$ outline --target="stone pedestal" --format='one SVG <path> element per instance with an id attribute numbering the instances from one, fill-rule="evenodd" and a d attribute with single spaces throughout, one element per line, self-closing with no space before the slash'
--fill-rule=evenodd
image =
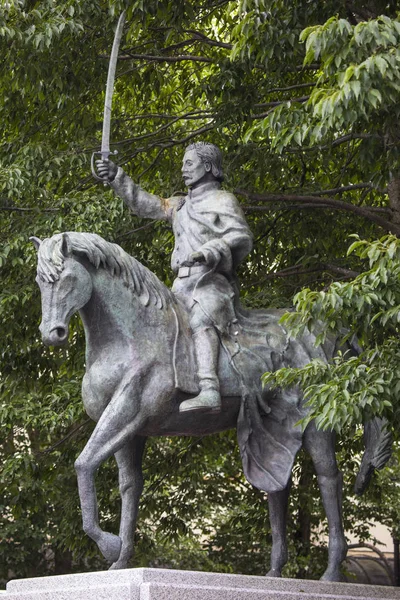
<path id="1" fill-rule="evenodd" d="M 1 595 L 2 600 L 300 600 L 376 600 L 380 599 L 393 600 L 400 600 L 400 588 L 342 583 L 335 583 L 289 579 L 279 579 L 262 577 L 186 571 L 140 568 L 116 571 L 110 571 L 9 581 L 6 593 Z"/>

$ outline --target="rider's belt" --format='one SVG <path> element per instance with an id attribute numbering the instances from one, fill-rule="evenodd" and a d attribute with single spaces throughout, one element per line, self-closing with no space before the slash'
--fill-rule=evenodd
<path id="1" fill-rule="evenodd" d="M 196 266 L 187 267 L 189 266 L 180 267 L 178 272 L 178 276 L 179 278 L 183 278 L 188 277 L 194 274 L 198 274 L 202 272 L 204 273 L 209 271 L 210 267 L 206 265 L 194 265 Z"/>

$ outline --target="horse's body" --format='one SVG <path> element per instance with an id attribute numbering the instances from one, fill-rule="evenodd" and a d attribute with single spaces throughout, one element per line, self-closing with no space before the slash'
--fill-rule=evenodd
<path id="1" fill-rule="evenodd" d="M 39 245 L 38 281 L 42 295 L 42 322 L 40 327 L 44 342 L 50 345 L 61 345 L 67 341 L 69 319 L 78 310 L 83 322 L 86 339 L 86 373 L 83 380 L 82 393 L 85 410 L 98 423 L 87 444 L 75 463 L 85 532 L 93 539 L 114 568 L 125 568 L 133 552 L 133 537 L 140 496 L 143 488 L 142 460 L 146 437 L 158 435 L 203 435 L 236 427 L 242 400 L 238 374 L 225 352 L 221 352 L 220 378 L 223 401 L 221 414 L 179 413 L 179 403 L 197 392 L 192 388 L 194 368 L 187 320 L 169 290 L 151 273 L 117 246 L 109 244 L 96 235 L 72 233 L 54 236 Z M 347 554 L 341 516 L 341 499 L 342 479 L 336 464 L 333 433 L 318 431 L 311 423 L 302 435 L 297 427 L 299 441 L 311 455 L 316 471 L 329 526 L 329 563 L 323 579 L 340 580 L 339 566 Z M 119 471 L 119 481 L 122 504 L 119 536 L 102 531 L 99 525 L 94 477 L 96 471 L 111 455 L 115 456 Z M 286 480 L 268 495 L 273 542 L 269 576 L 279 576 L 287 558 L 286 539 L 286 516 L 290 483 Z M 186 393 L 179 388 L 178 364 L 186 371 Z M 260 371 L 256 383 L 261 393 Z"/>

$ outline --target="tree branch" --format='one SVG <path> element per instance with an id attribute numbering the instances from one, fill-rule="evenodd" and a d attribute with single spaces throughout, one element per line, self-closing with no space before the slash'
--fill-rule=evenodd
<path id="1" fill-rule="evenodd" d="M 232 44 L 222 42 L 214 40 L 210 38 L 201 32 L 194 30 L 184 30 L 185 33 L 187 33 L 191 34 L 195 36 L 201 41 L 206 43 L 209 45 L 224 48 L 229 50 L 233 48 Z"/>
<path id="2" fill-rule="evenodd" d="M 322 263 L 313 267 L 305 268 L 301 265 L 294 265 L 278 271 L 271 272 L 261 279 L 250 283 L 246 288 L 254 286 L 266 281 L 278 278 L 286 278 L 299 275 L 303 275 L 327 271 L 331 271 L 340 275 L 344 278 L 351 279 L 358 276 L 359 272 L 341 267 L 328 263 Z"/>
<path id="3" fill-rule="evenodd" d="M 8 206 L 0 206 L 0 211 L 29 212 L 57 212 L 60 210 L 57 208 L 48 208 L 30 207 L 24 208 L 20 207 Z"/>
<path id="4" fill-rule="evenodd" d="M 328 146 L 319 146 L 319 149 L 324 149 L 330 147 L 334 147 L 343 143 L 353 140 L 358 139 L 381 138 L 382 137 L 378 134 L 362 133 L 351 133 L 335 140 Z"/>
<path id="5" fill-rule="evenodd" d="M 292 98 L 276 101 L 268 102 L 263 104 L 264 107 L 269 107 L 267 106 L 274 108 L 283 104 L 287 102 L 292 102 L 303 103 L 307 101 L 310 97 L 309 94 L 308 96 L 304 96 L 296 98 Z M 264 113 L 250 115 L 252 119 L 256 119 L 263 118 L 267 117 L 271 112 L 271 110 L 268 111 Z"/>
<path id="6" fill-rule="evenodd" d="M 241 205 L 244 211 L 255 212 L 269 212 L 293 210 L 301 210 L 310 208 L 315 209 L 326 209 L 331 207 L 321 204 L 319 205 L 302 203 L 300 204 L 294 204 L 290 205 L 286 204 L 284 206 L 278 205 L 261 206 L 259 205 Z"/>
<path id="7" fill-rule="evenodd" d="M 206 12 L 202 15 L 198 14 L 199 20 L 200 22 L 208 19 L 211 15 L 214 12 L 219 8 L 225 5 L 230 3 L 230 0 L 222 0 L 213 5 L 211 5 L 210 10 Z"/>
<path id="8" fill-rule="evenodd" d="M 317 70 L 321 68 L 321 64 L 319 63 L 311 63 L 306 65 L 300 64 L 302 65 L 296 65 L 295 67 L 289 68 L 286 70 L 289 72 L 298 72 L 310 70 Z"/>
<path id="9" fill-rule="evenodd" d="M 353 278 L 357 277 L 360 273 L 356 271 L 328 263 L 323 263 L 322 266 L 326 269 L 334 272 L 347 278 Z"/>
<path id="10" fill-rule="evenodd" d="M 317 204 L 313 203 L 311 204 L 304 202 L 306 203 L 290 204 L 284 204 L 284 206 L 276 205 L 263 206 L 251 205 L 242 205 L 242 209 L 246 211 L 253 212 L 266 212 L 285 211 L 289 210 L 318 209 L 331 209 L 331 206 L 323 204 Z M 385 214 L 390 216 L 392 213 L 391 209 L 382 207 L 369 207 L 368 210 L 374 213 L 380 213 Z"/>
<path id="11" fill-rule="evenodd" d="M 175 50 L 192 45 L 199 41 L 195 38 L 193 38 L 186 40 L 182 40 L 182 41 L 175 44 L 172 44 L 169 46 L 164 47 L 160 49 L 160 52 L 164 53 L 165 52 L 169 52 Z M 130 50 L 126 51 L 130 53 Z"/>
<path id="12" fill-rule="evenodd" d="M 284 87 L 279 87 L 266 90 L 265 94 L 269 94 L 272 93 L 289 91 L 295 89 L 299 89 L 307 87 L 313 87 L 317 84 L 314 82 L 309 82 L 307 83 L 302 83 Z M 262 108 L 266 106 L 265 103 L 260 103 L 253 105 L 258 108 Z"/>
<path id="13" fill-rule="evenodd" d="M 92 419 L 88 418 L 82 422 L 75 426 L 71 428 L 69 432 L 61 439 L 51 446 L 42 451 L 36 453 L 36 456 L 43 456 L 49 454 L 55 450 L 61 445 L 67 441 L 72 437 L 80 430 L 90 423 Z"/>
<path id="14" fill-rule="evenodd" d="M 359 189 L 369 189 L 373 190 L 374 188 L 370 182 L 364 182 L 366 183 L 353 184 L 345 186 L 341 186 L 336 188 L 314 192 L 312 192 L 309 194 L 313 196 L 328 195 L 334 195 L 341 194 L 345 192 L 354 190 Z"/>
<path id="15" fill-rule="evenodd" d="M 379 134 L 361 133 L 352 133 L 341 137 L 334 140 L 331 143 L 322 145 L 316 145 L 308 147 L 294 148 L 287 148 L 283 151 L 287 152 L 285 153 L 300 154 L 298 153 L 317 151 L 330 149 L 340 145 L 349 141 L 360 139 L 368 139 L 372 138 L 379 139 L 383 139 Z"/>
<path id="16" fill-rule="evenodd" d="M 165 113 L 146 113 L 148 114 L 135 115 L 131 117 L 123 118 L 124 122 L 145 119 L 151 119 L 155 118 L 162 119 L 176 119 L 178 116 Z M 211 117 L 214 115 L 208 110 L 198 110 L 194 111 L 191 111 L 184 114 L 179 117 L 181 119 L 199 119 L 207 117 Z M 118 119 L 115 120 L 118 121 Z"/>
<path id="17" fill-rule="evenodd" d="M 141 60 L 155 62 L 162 62 L 175 63 L 185 61 L 212 63 L 215 61 L 211 58 L 191 55 L 167 56 L 154 55 L 150 54 L 144 54 L 128 53 L 130 54 L 118 56 L 118 61 L 135 60 Z M 109 60 L 109 55 L 100 54 L 100 58 L 104 58 Z"/>
<path id="18" fill-rule="evenodd" d="M 260 202 L 290 202 L 314 204 L 317 206 L 322 204 L 330 208 L 337 210 L 342 210 L 356 214 L 373 222 L 380 226 L 387 231 L 400 236 L 400 224 L 399 226 L 380 216 L 375 214 L 367 208 L 354 205 L 343 201 L 309 195 L 304 196 L 287 194 L 260 194 L 238 189 L 234 191 L 238 195 Z"/>
<path id="19" fill-rule="evenodd" d="M 129 236 L 134 234 L 139 231 L 150 228 L 150 227 L 154 226 L 157 222 L 156 220 L 152 220 L 152 221 L 132 230 L 126 232 L 116 237 L 116 242 L 118 242 L 123 239 Z"/>
<path id="20" fill-rule="evenodd" d="M 186 113 L 185 115 L 175 117 L 170 119 L 169 122 L 163 125 L 157 129 L 151 132 L 130 138 L 128 138 L 114 143 L 112 144 L 116 146 L 134 142 L 148 138 L 153 137 L 157 135 L 168 128 L 175 123 L 181 120 L 189 118 L 190 113 Z M 210 112 L 205 114 L 196 116 L 195 119 L 204 119 L 204 120 L 213 116 Z"/>
<path id="21" fill-rule="evenodd" d="M 161 155 L 162 155 L 166 148 L 162 147 L 158 152 L 156 156 L 150 164 L 143 170 L 139 173 L 137 177 L 138 183 L 139 183 L 141 178 L 156 165 Z"/>
<path id="22" fill-rule="evenodd" d="M 211 130 L 215 129 L 216 124 L 208 124 L 190 133 L 183 138 L 176 140 L 173 139 L 165 143 L 155 142 L 147 147 L 138 149 L 132 156 L 134 156 L 139 153 L 146 151 L 150 148 L 155 147 L 160 147 L 164 149 L 167 148 L 172 147 L 176 145 L 180 145 L 184 144 L 196 136 Z"/>

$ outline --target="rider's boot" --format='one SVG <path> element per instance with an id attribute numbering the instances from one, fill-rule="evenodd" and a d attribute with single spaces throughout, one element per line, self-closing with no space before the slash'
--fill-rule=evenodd
<path id="1" fill-rule="evenodd" d="M 196 411 L 218 413 L 221 409 L 221 398 L 219 388 L 219 381 L 217 373 L 219 350 L 219 340 L 217 332 L 213 327 L 200 330 L 193 334 L 194 345 L 197 362 L 200 393 L 199 395 L 191 399 L 183 401 L 180 405 L 179 412 Z"/>

